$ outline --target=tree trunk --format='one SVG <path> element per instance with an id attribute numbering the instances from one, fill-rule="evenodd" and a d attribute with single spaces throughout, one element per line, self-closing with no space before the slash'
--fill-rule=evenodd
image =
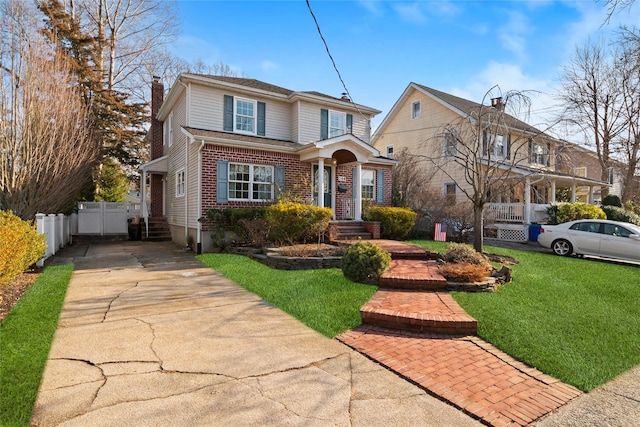
<path id="1" fill-rule="evenodd" d="M 474 205 L 474 234 L 473 232 L 474 240 L 474 248 L 477 252 L 482 253 L 483 251 L 483 206 Z"/>

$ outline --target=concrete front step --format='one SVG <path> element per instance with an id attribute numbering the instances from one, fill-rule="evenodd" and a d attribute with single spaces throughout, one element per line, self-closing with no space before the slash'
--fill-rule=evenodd
<path id="1" fill-rule="evenodd" d="M 365 324 L 410 331 L 460 336 L 477 334 L 477 321 L 466 313 L 453 299 L 448 292 L 430 292 L 388 289 L 380 289 L 360 310 L 361 319 Z"/>
<path id="2" fill-rule="evenodd" d="M 438 271 L 438 264 L 434 261 L 399 259 L 392 259 L 389 267 L 378 280 L 378 286 L 386 288 L 394 288 L 420 290 L 444 290 L 447 286 L 447 281 Z"/>

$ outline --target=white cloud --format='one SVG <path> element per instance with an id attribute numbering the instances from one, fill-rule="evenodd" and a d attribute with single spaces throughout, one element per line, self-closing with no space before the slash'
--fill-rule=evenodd
<path id="1" fill-rule="evenodd" d="M 220 61 L 221 53 L 220 49 L 206 40 L 187 35 L 185 36 L 180 36 L 174 45 L 174 53 L 181 58 L 189 62 L 200 59 L 207 64 L 212 64 Z"/>
<path id="2" fill-rule="evenodd" d="M 358 4 L 371 13 L 378 16 L 383 14 L 383 10 L 381 1 L 377 0 L 361 0 L 357 2 L 359 3 Z"/>
<path id="3" fill-rule="evenodd" d="M 276 70 L 279 68 L 278 64 L 272 61 L 266 60 L 264 60 L 260 62 L 260 68 L 263 72 L 268 73 Z"/>
<path id="4" fill-rule="evenodd" d="M 412 3 L 393 4 L 394 9 L 404 21 L 415 24 L 423 24 L 427 22 L 427 18 L 424 13 L 423 9 L 420 3 L 416 2 Z"/>
<path id="5" fill-rule="evenodd" d="M 528 18 L 522 13 L 518 11 L 509 11 L 506 15 L 507 19 L 506 23 L 498 28 L 497 36 L 504 48 L 514 53 L 520 58 L 525 58 L 526 54 L 526 35 L 530 26 Z"/>

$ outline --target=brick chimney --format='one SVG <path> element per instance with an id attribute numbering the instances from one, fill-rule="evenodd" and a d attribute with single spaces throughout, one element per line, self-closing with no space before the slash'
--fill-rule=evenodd
<path id="1" fill-rule="evenodd" d="M 502 97 L 496 97 L 498 98 L 493 98 L 491 99 L 491 103 L 492 107 L 493 107 L 500 111 L 504 111 L 505 107 L 505 105 Z"/>
<path id="2" fill-rule="evenodd" d="M 150 160 L 154 160 L 163 156 L 163 122 L 157 119 L 157 114 L 162 105 L 164 96 L 164 86 L 159 77 L 154 75 L 151 88 L 151 126 L 150 155 Z"/>

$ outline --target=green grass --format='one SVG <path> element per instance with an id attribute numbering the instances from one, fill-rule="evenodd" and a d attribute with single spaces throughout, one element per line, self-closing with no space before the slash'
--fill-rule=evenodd
<path id="1" fill-rule="evenodd" d="M 50 266 L 46 268 L 9 314 L 0 324 L 0 426 L 28 426 L 30 418 L 61 310 L 68 285 L 73 269 L 73 264 L 59 266 Z"/>
<path id="2" fill-rule="evenodd" d="M 197 258 L 211 268 L 215 270 L 324 335 L 331 338 L 361 323 L 359 308 L 373 296 L 378 287 L 353 282 L 345 278 L 339 269 L 306 270 L 292 271 L 272 269 L 256 261 L 244 256 L 225 254 L 203 254 Z"/>
<path id="3" fill-rule="evenodd" d="M 495 293 L 452 293 L 455 300 L 479 322 L 479 335 L 514 357 L 584 391 L 588 391 L 608 381 L 640 363 L 640 268 L 594 260 L 558 257 L 550 254 L 486 247 L 486 252 L 514 256 L 520 264 L 512 266 L 514 274 L 513 282 L 502 286 Z M 436 242 L 416 241 L 414 243 L 441 252 L 447 246 Z"/>

